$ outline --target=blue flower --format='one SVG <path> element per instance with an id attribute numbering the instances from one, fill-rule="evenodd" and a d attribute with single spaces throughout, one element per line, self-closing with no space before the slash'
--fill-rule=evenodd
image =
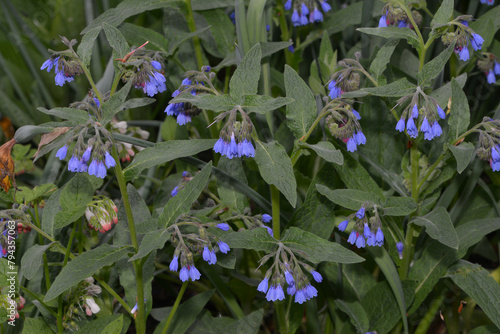
<path id="1" fill-rule="evenodd" d="M 191 122 L 191 116 L 188 115 L 182 112 L 180 112 L 177 116 L 177 120 L 176 120 L 179 125 L 184 125 L 190 122 Z"/>
<path id="2" fill-rule="evenodd" d="M 293 296 L 296 292 L 296 290 L 295 285 L 289 285 L 287 288 L 287 294 L 291 296 Z"/>
<path id="3" fill-rule="evenodd" d="M 342 92 L 341 88 L 336 85 L 339 83 L 339 80 L 335 81 L 332 80 L 328 85 L 329 93 L 329 95 L 331 99 L 335 99 L 341 97 L 342 93 Z"/>
<path id="4" fill-rule="evenodd" d="M 266 299 L 269 301 L 275 301 L 276 299 L 276 287 L 273 285 L 272 284 L 268 291 L 266 295 Z"/>
<path id="5" fill-rule="evenodd" d="M 52 69 L 57 63 L 59 59 L 59 57 L 58 57 L 54 59 L 50 58 L 43 63 L 40 69 L 43 70 L 46 68 L 47 68 L 47 72 L 50 72 Z"/>
<path id="6" fill-rule="evenodd" d="M 398 28 L 409 28 L 410 26 L 409 22 L 405 21 L 399 21 L 398 26 Z"/>
<path id="7" fill-rule="evenodd" d="M 58 158 L 61 160 L 64 160 L 67 154 L 68 146 L 66 145 L 62 147 L 57 151 L 56 156 Z"/>
<path id="8" fill-rule="evenodd" d="M 365 238 L 361 235 L 359 235 L 356 240 L 356 246 L 359 248 L 364 248 L 365 246 Z"/>
<path id="9" fill-rule="evenodd" d="M 172 271 L 176 272 L 178 269 L 178 256 L 175 255 L 172 260 L 169 266 L 169 270 Z"/>
<path id="10" fill-rule="evenodd" d="M 282 286 L 277 284 L 275 293 L 276 299 L 277 300 L 281 300 L 285 299 L 284 291 Z"/>
<path id="11" fill-rule="evenodd" d="M 230 250 L 230 248 L 225 242 L 221 241 L 218 242 L 219 249 L 223 254 L 227 254 Z"/>
<path id="12" fill-rule="evenodd" d="M 214 250 L 212 249 L 210 252 L 210 260 L 208 262 L 209 266 L 210 265 L 216 264 L 217 260 L 216 254 Z"/>
<path id="13" fill-rule="evenodd" d="M 365 215 L 365 209 L 366 208 L 362 207 L 357 211 L 356 216 L 357 218 L 362 219 Z"/>
<path id="14" fill-rule="evenodd" d="M 380 227 L 379 227 L 376 233 L 376 238 L 377 246 L 382 246 L 384 242 L 384 235 Z"/>
<path id="15" fill-rule="evenodd" d="M 236 157 L 244 157 L 242 156 L 250 157 L 254 157 L 255 153 L 255 150 L 250 140 L 245 139 L 237 144 L 235 137 L 233 132 L 231 135 L 230 143 L 226 142 L 223 138 L 219 138 L 219 139 L 214 146 L 214 151 L 219 154 L 224 155 L 229 159 Z"/>
<path id="16" fill-rule="evenodd" d="M 80 167 L 80 161 L 76 155 L 72 155 L 71 159 L 69 161 L 68 166 L 68 170 L 72 172 L 78 172 L 78 171 Z"/>
<path id="17" fill-rule="evenodd" d="M 305 292 L 306 298 L 310 299 L 317 296 L 317 289 L 310 284 L 307 284 L 305 288 Z"/>
<path id="18" fill-rule="evenodd" d="M 189 271 L 189 275 L 192 281 L 198 280 L 201 276 L 201 275 L 197 268 L 196 269 L 194 265 L 192 265 L 188 267 Z"/>
<path id="19" fill-rule="evenodd" d="M 87 162 L 90 160 L 92 150 L 92 146 L 88 146 L 83 155 L 82 156 L 82 161 Z"/>
<path id="20" fill-rule="evenodd" d="M 352 112 L 358 121 L 359 119 L 360 121 L 361 117 L 358 111 L 356 111 L 353 107 Z"/>
<path id="21" fill-rule="evenodd" d="M 292 14 L 291 21 L 292 19 L 292 24 L 295 26 L 299 26 L 300 24 L 300 17 L 296 9 L 295 8 Z"/>
<path id="22" fill-rule="evenodd" d="M 265 277 L 262 281 L 261 283 L 260 281 L 258 288 L 257 286 L 257 291 L 259 291 L 265 293 L 266 293 L 268 284 L 269 284 L 269 281 L 267 277 Z"/>
<path id="23" fill-rule="evenodd" d="M 156 70 L 160 70 L 162 69 L 161 64 L 157 61 L 153 60 L 152 62 L 151 60 L 151 64 Z"/>
<path id="24" fill-rule="evenodd" d="M 347 144 L 347 151 L 352 152 L 356 151 L 357 150 L 357 146 L 356 141 L 354 138 L 355 137 L 352 137 L 348 139 Z"/>
<path id="25" fill-rule="evenodd" d="M 270 236 L 271 235 L 273 237 L 274 237 L 272 228 L 265 226 L 264 226 L 267 230 Z"/>
<path id="26" fill-rule="evenodd" d="M 325 13 L 331 10 L 332 9 L 330 5 L 325 1 L 324 0 L 320 0 L 320 5 L 321 5 L 323 10 Z"/>
<path id="27" fill-rule="evenodd" d="M 305 289 L 299 289 L 301 290 L 297 290 L 295 294 L 295 302 L 300 304 L 304 303 L 307 299 L 305 293 Z"/>
<path id="28" fill-rule="evenodd" d="M 418 108 L 417 104 L 414 104 L 412 109 L 411 118 L 416 118 L 414 119 L 418 118 L 419 114 Z"/>
<path id="29" fill-rule="evenodd" d="M 379 21 L 379 23 L 378 27 L 381 28 L 387 27 L 387 17 L 385 13 L 384 15 L 382 15 Z"/>
<path id="30" fill-rule="evenodd" d="M 437 106 L 437 110 L 438 114 L 441 119 L 445 119 L 446 117 L 446 115 L 443 109 L 438 105 Z"/>
<path id="31" fill-rule="evenodd" d="M 354 244 L 356 241 L 357 237 L 357 233 L 354 229 L 350 234 L 348 239 L 347 242 L 351 244 Z"/>
<path id="32" fill-rule="evenodd" d="M 235 24 L 235 12 L 233 11 L 229 16 L 233 24 Z"/>
<path id="33" fill-rule="evenodd" d="M 178 194 L 178 186 L 176 186 L 171 192 L 171 196 L 174 197 Z"/>
<path id="34" fill-rule="evenodd" d="M 245 139 L 241 142 L 238 143 L 238 156 L 240 157 L 244 156 L 249 157 L 254 157 L 255 155 L 255 150 L 251 142 L 251 141 Z"/>
<path id="35" fill-rule="evenodd" d="M 303 16 L 307 16 L 310 13 L 308 8 L 303 2 L 301 5 L 301 13 Z"/>
<path id="36" fill-rule="evenodd" d="M 471 43 L 473 47 L 474 50 L 477 51 L 481 49 L 484 42 L 484 40 L 479 34 L 473 33 L 471 39 Z"/>
<path id="37" fill-rule="evenodd" d="M 366 138 L 362 131 L 358 131 L 358 132 L 354 134 L 354 138 L 356 142 L 357 145 L 362 145 L 366 144 Z"/>
<path id="38" fill-rule="evenodd" d="M 189 271 L 187 267 L 182 267 L 179 273 L 179 279 L 183 282 L 184 282 L 188 281 L 189 277 Z"/>
<path id="39" fill-rule="evenodd" d="M 363 235 L 365 238 L 369 238 L 372 234 L 371 230 L 368 224 L 366 223 L 365 222 L 364 227 Z"/>
<path id="40" fill-rule="evenodd" d="M 407 131 L 410 137 L 413 138 L 417 138 L 418 136 L 418 131 L 415 125 L 414 119 L 410 117 L 408 120 L 407 125 Z"/>
<path id="41" fill-rule="evenodd" d="M 432 127 L 428 127 L 430 128 L 425 132 L 424 133 L 424 139 L 427 140 L 432 140 L 435 136 L 434 131 L 433 133 L 433 129 Z"/>
<path id="42" fill-rule="evenodd" d="M 481 3 L 484 4 L 492 5 L 494 4 L 494 0 L 481 0 Z"/>
<path id="43" fill-rule="evenodd" d="M 495 62 L 494 68 L 494 72 L 496 75 L 500 75 L 500 62 L 499 64 L 496 60 Z"/>
<path id="44" fill-rule="evenodd" d="M 432 125 L 432 131 L 434 135 L 434 137 L 438 137 L 441 136 L 442 132 L 442 129 L 436 120 Z"/>
<path id="45" fill-rule="evenodd" d="M 262 220 L 264 223 L 268 223 L 272 221 L 272 216 L 271 216 L 268 214 L 263 214 L 262 216 Z"/>
<path id="46" fill-rule="evenodd" d="M 496 80 L 495 74 L 493 70 L 490 70 L 487 74 L 487 81 L 489 84 L 493 84 L 497 81 Z"/>
<path id="47" fill-rule="evenodd" d="M 227 223 L 220 223 L 216 225 L 216 227 L 224 231 L 229 231 L 230 227 Z"/>
<path id="48" fill-rule="evenodd" d="M 203 255 L 203 260 L 208 261 L 206 262 L 210 262 L 211 257 L 210 256 L 210 252 L 207 246 L 205 246 L 203 250 L 202 257 Z"/>
<path id="49" fill-rule="evenodd" d="M 266 276 L 260 283 L 258 286 L 257 291 L 259 291 L 265 293 L 267 292 L 268 288 L 268 279 Z"/>
<path id="50" fill-rule="evenodd" d="M 284 6 L 285 11 L 286 10 L 290 10 L 292 6 L 292 0 L 287 0 L 287 1 Z"/>
<path id="51" fill-rule="evenodd" d="M 313 277 L 316 282 L 321 283 L 323 278 L 322 279 L 322 275 L 318 272 L 314 270 L 313 270 L 309 273 L 311 273 Z"/>
<path id="52" fill-rule="evenodd" d="M 397 123 L 396 128 L 399 132 L 403 132 L 405 129 L 405 118 L 401 118 Z"/>
<path id="53" fill-rule="evenodd" d="M 460 60 L 465 61 L 469 60 L 470 55 L 467 46 L 464 46 L 460 49 L 459 54 L 459 58 Z"/>
<path id="54" fill-rule="evenodd" d="M 315 8 L 312 14 L 311 18 L 313 22 L 322 22 L 323 20 L 323 14 L 316 8 Z"/>
<path id="55" fill-rule="evenodd" d="M 347 220 L 342 221 L 339 225 L 338 228 L 338 229 L 343 232 L 347 228 L 349 221 Z"/>
<path id="56" fill-rule="evenodd" d="M 285 273 L 284 273 L 286 281 L 289 285 L 294 285 L 295 283 L 293 276 L 288 270 L 285 270 Z"/>
<path id="57" fill-rule="evenodd" d="M 106 168 L 116 167 L 116 162 L 114 158 L 113 158 L 109 152 L 106 152 L 105 157 L 105 162 Z"/>
<path id="58" fill-rule="evenodd" d="M 367 237 L 366 244 L 369 246 L 375 246 L 376 244 L 376 235 L 372 233 L 371 234 L 368 238 Z"/>
<path id="59" fill-rule="evenodd" d="M 135 314 L 137 311 L 138 307 L 138 303 L 136 301 L 136 303 L 133 308 L 132 308 L 130 312 L 131 314 Z"/>
<path id="60" fill-rule="evenodd" d="M 493 146 L 491 150 L 491 156 L 494 161 L 500 161 L 500 154 L 498 145 L 494 146 Z"/>
<path id="61" fill-rule="evenodd" d="M 403 252 L 404 246 L 403 242 L 399 241 L 396 245 L 397 250 L 399 254 L 399 258 L 402 259 L 403 257 Z"/>
<path id="62" fill-rule="evenodd" d="M 309 22 L 308 17 L 307 19 L 307 15 L 302 14 L 300 17 L 300 25 L 304 25 L 303 26 L 308 24 Z"/>
<path id="63" fill-rule="evenodd" d="M 493 161 L 491 158 L 490 161 L 490 165 L 493 171 L 500 171 L 500 161 Z"/>
<path id="64" fill-rule="evenodd" d="M 292 53 L 294 53 L 294 48 L 293 44 L 292 44 L 288 46 L 288 51 Z"/>

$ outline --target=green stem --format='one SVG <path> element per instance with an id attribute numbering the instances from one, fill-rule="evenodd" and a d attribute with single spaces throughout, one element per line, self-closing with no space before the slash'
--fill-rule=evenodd
<path id="1" fill-rule="evenodd" d="M 284 10 L 283 0 L 277 0 L 276 3 L 276 8 L 280 15 L 279 16 L 279 22 L 281 34 L 281 37 L 282 41 L 287 42 L 290 40 L 288 25 L 285 14 L 285 8 Z M 283 52 L 285 52 L 285 58 L 286 64 L 290 65 L 292 61 L 291 62 L 292 53 L 287 49 Z"/>
<path id="2" fill-rule="evenodd" d="M 176 312 L 184 294 L 187 288 L 188 284 L 187 280 L 186 282 L 184 282 L 175 301 L 166 323 L 162 331 L 162 334 L 166 334 L 173 318 Z"/>
<path id="3" fill-rule="evenodd" d="M 130 316 L 131 309 L 128 305 L 114 290 L 109 285 L 96 275 L 93 275 L 93 278 L 107 291 L 118 301 L 127 312 Z"/>
<path id="4" fill-rule="evenodd" d="M 420 322 L 416 330 L 415 330 L 414 334 L 423 334 L 427 333 L 430 326 L 435 316 L 443 302 L 445 297 L 445 293 L 441 293 L 441 295 L 436 298 L 431 304 L 431 305 L 429 309 L 423 318 Z"/>
<path id="5" fill-rule="evenodd" d="M 116 91 L 120 80 L 122 76 L 123 72 L 121 69 L 120 71 L 116 77 L 115 77 L 111 87 L 110 94 L 111 97 Z"/>
<path id="6" fill-rule="evenodd" d="M 77 226 L 78 222 L 74 222 L 73 225 L 67 247 L 62 267 L 64 268 L 66 265 L 68 261 L 71 251 L 72 244 Z M 62 322 L 63 318 L 63 298 L 61 294 L 58 298 L 58 309 L 57 324 L 58 332 L 61 333 L 64 331 Z"/>
<path id="7" fill-rule="evenodd" d="M 196 27 L 192 8 L 191 1 L 192 0 L 185 0 L 187 8 L 187 18 L 188 27 L 191 33 L 195 32 L 196 31 Z M 203 65 L 203 58 L 200 40 L 198 36 L 194 36 L 193 38 L 193 42 L 195 51 L 195 54 L 199 70 Z"/>
<path id="8" fill-rule="evenodd" d="M 273 231 L 273 235 L 275 239 L 279 240 L 280 238 L 280 193 L 278 189 L 273 185 L 271 185 L 271 199 L 272 203 Z"/>
<path id="9" fill-rule="evenodd" d="M 276 314 L 278 319 L 279 333 L 289 333 L 288 325 L 286 319 L 285 315 L 284 302 L 275 302 L 274 306 L 275 308 Z"/>
<path id="10" fill-rule="evenodd" d="M 50 275 L 48 264 L 48 260 L 46 254 L 44 253 L 42 257 L 43 257 L 43 261 L 45 280 L 47 292 L 49 290 L 51 286 Z M 35 230 L 40 231 L 41 231 L 41 226 L 38 209 L 38 202 L 37 202 L 34 208 L 35 214 L 35 225 L 32 225 Z M 47 236 L 45 233 L 38 235 L 40 245 L 44 245 L 44 241 L 42 235 Z"/>
<path id="11" fill-rule="evenodd" d="M 311 126 L 308 131 L 299 141 L 305 143 L 321 120 L 323 118 L 331 112 L 327 110 L 320 114 Z M 301 150 L 297 148 L 291 156 L 292 166 L 294 166 L 296 162 L 297 162 L 301 155 Z"/>
<path id="12" fill-rule="evenodd" d="M 101 94 L 97 88 L 96 84 L 95 84 L 91 75 L 89 71 L 80 59 L 76 53 L 76 52 L 73 51 L 74 55 L 83 71 L 87 79 L 100 103 L 101 106 L 103 103 L 103 98 Z"/>

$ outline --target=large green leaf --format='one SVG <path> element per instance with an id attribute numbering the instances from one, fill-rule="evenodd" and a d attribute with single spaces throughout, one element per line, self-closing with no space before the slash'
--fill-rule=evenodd
<path id="1" fill-rule="evenodd" d="M 220 316 L 213 317 L 207 309 L 204 314 L 204 315 L 195 322 L 189 329 L 189 333 L 194 334 L 232 334 L 236 333 L 241 334 L 257 334 L 264 314 L 264 310 L 260 309 L 249 314 L 238 320 L 233 318 Z"/>
<path id="2" fill-rule="evenodd" d="M 170 237 L 170 233 L 166 230 L 152 230 L 147 233 L 142 240 L 138 252 L 134 256 L 129 259 L 129 261 L 133 261 L 137 259 L 140 259 L 146 256 L 154 250 L 163 248 L 163 247 Z"/>
<path id="3" fill-rule="evenodd" d="M 285 64 L 285 82 L 286 96 L 295 100 L 293 103 L 288 104 L 286 109 L 287 125 L 294 134 L 297 139 L 301 138 L 307 133 L 317 117 L 317 109 L 315 99 L 311 90 L 298 74 L 289 66 Z"/>
<path id="4" fill-rule="evenodd" d="M 316 185 L 317 188 L 320 193 L 328 198 L 332 202 L 348 209 L 357 211 L 362 207 L 365 202 L 370 202 L 379 205 L 382 200 L 381 198 L 369 192 L 359 190 L 349 189 L 340 189 L 332 190 L 322 185 Z"/>
<path id="5" fill-rule="evenodd" d="M 238 191 L 233 187 L 232 183 L 222 179 L 218 179 L 218 191 L 220 198 L 224 204 L 229 206 L 241 213 L 243 213 L 244 209 L 249 206 L 247 198 L 244 194 Z M 237 179 L 246 185 L 248 183 L 242 163 L 241 159 L 229 159 L 223 156 L 219 160 L 218 166 L 217 167 L 228 174 Z"/>
<path id="6" fill-rule="evenodd" d="M 213 146 L 217 140 L 207 139 L 195 139 L 193 140 L 174 140 L 155 144 L 154 147 L 147 148 L 136 154 L 131 164 L 124 169 L 124 173 L 126 180 L 131 180 L 137 177 L 142 170 L 182 157 L 191 156 L 214 147 Z"/>
<path id="7" fill-rule="evenodd" d="M 358 333 L 366 333 L 370 327 L 369 320 L 364 308 L 359 302 L 348 302 L 338 299 L 334 302 L 340 310 L 348 315 L 349 319 L 354 327 L 355 327 Z"/>
<path id="8" fill-rule="evenodd" d="M 313 145 L 305 143 L 305 146 L 311 149 L 317 153 L 320 157 L 329 162 L 341 165 L 344 163 L 344 158 L 342 152 L 334 147 L 332 143 L 328 141 L 321 141 Z"/>
<path id="9" fill-rule="evenodd" d="M 90 63 L 92 52 L 95 42 L 95 41 L 103 27 L 99 26 L 89 30 L 83 37 L 78 47 L 77 52 L 84 65 L 88 67 Z"/>
<path id="10" fill-rule="evenodd" d="M 89 118 L 88 112 L 79 109 L 73 108 L 54 108 L 49 110 L 39 106 L 38 110 L 46 114 L 55 116 L 64 119 L 69 120 L 78 124 L 85 124 L 88 122 Z"/>
<path id="11" fill-rule="evenodd" d="M 466 132 L 470 122 L 470 113 L 468 101 L 467 97 L 458 82 L 453 78 L 451 83 L 452 91 L 452 101 L 449 121 L 448 121 L 450 128 L 449 135 L 450 133 L 450 143 L 454 143 L 464 132 Z"/>
<path id="12" fill-rule="evenodd" d="M 211 26 L 210 30 L 216 42 L 218 50 L 224 55 L 225 55 L 234 50 L 235 28 L 230 19 L 228 15 L 226 15 L 222 9 L 215 9 L 213 10 L 204 11 L 203 15 L 207 21 L 207 23 Z"/>
<path id="13" fill-rule="evenodd" d="M 209 163 L 187 184 L 185 188 L 179 191 L 177 195 L 169 200 L 163 210 L 159 217 L 159 224 L 160 228 L 165 228 L 173 224 L 178 217 L 182 214 L 187 213 L 190 209 L 193 202 L 196 201 L 207 184 L 211 174 L 212 164 Z"/>
<path id="14" fill-rule="evenodd" d="M 50 243 L 46 245 L 34 245 L 25 252 L 21 260 L 21 272 L 23 276 L 30 280 L 35 276 L 39 269 L 42 263 L 42 258 L 46 251 L 54 243 Z"/>
<path id="15" fill-rule="evenodd" d="M 386 202 L 383 207 L 383 211 L 384 215 L 391 216 L 406 216 L 416 211 L 418 207 L 413 198 L 407 197 L 391 197 L 393 196 L 387 198 Z"/>
<path id="16" fill-rule="evenodd" d="M 459 241 L 457 233 L 454 228 L 450 217 L 447 211 L 442 207 L 438 207 L 431 212 L 424 216 L 414 218 L 411 222 L 412 223 L 426 228 L 426 233 L 432 238 L 437 240 L 447 246 L 458 250 L 459 245 Z"/>
<path id="17" fill-rule="evenodd" d="M 177 96 L 169 102 L 170 104 L 175 103 L 190 103 L 196 106 L 201 109 L 210 110 L 217 112 L 232 110 L 236 104 L 233 100 L 229 95 L 223 95 L 201 94 L 193 95 L 189 92 L 185 92 Z"/>
<path id="18" fill-rule="evenodd" d="M 129 47 L 127 42 L 125 38 L 119 30 L 106 22 L 102 22 L 102 26 L 109 44 L 113 49 L 113 59 L 122 58 L 129 52 Z"/>
<path id="19" fill-rule="evenodd" d="M 401 39 L 392 39 L 387 42 L 378 52 L 370 66 L 370 71 L 374 76 L 375 80 L 377 81 L 384 71 L 386 69 L 387 65 L 390 61 L 392 55 L 394 51 L 400 40 Z"/>
<path id="20" fill-rule="evenodd" d="M 380 188 L 363 166 L 350 155 L 345 154 L 344 158 L 345 160 L 343 165 L 333 165 L 339 176 L 344 183 L 349 189 L 353 189 L 365 191 L 372 193 L 375 196 L 382 198 L 384 198 L 384 194 Z"/>
<path id="21" fill-rule="evenodd" d="M 473 158 L 475 154 L 475 148 L 473 144 L 468 142 L 463 142 L 457 146 L 451 145 L 449 148 L 453 154 L 457 162 L 457 172 L 462 173 L 466 169 L 470 162 Z"/>
<path id="22" fill-rule="evenodd" d="M 363 88 L 359 90 L 343 93 L 342 96 L 344 98 L 350 98 L 363 97 L 369 95 L 384 97 L 400 97 L 412 94 L 415 92 L 416 86 L 408 81 L 406 78 L 402 78 L 387 85 L 378 87 L 368 88 Z"/>
<path id="23" fill-rule="evenodd" d="M 85 252 L 78 256 L 67 264 L 61 271 L 44 297 L 44 302 L 47 302 L 57 297 L 66 290 L 93 274 L 103 267 L 110 265 L 119 260 L 126 257 L 128 253 L 133 252 L 133 246 L 127 246 L 121 247 L 104 244 L 94 249 L 86 252 Z"/>
<path id="24" fill-rule="evenodd" d="M 391 38 L 406 39 L 410 45 L 411 45 L 416 49 L 419 45 L 419 40 L 417 35 L 412 29 L 406 28 L 388 27 L 383 28 L 358 28 L 357 30 L 361 32 L 366 34 L 373 35 L 385 38 Z"/>
<path id="25" fill-rule="evenodd" d="M 258 165 L 260 173 L 266 183 L 274 185 L 287 199 L 294 208 L 296 205 L 297 197 L 296 188 L 297 186 L 292 164 L 290 159 L 285 150 L 278 142 L 274 141 L 267 143 L 256 141 L 256 148 L 255 159 Z"/>
<path id="26" fill-rule="evenodd" d="M 250 230 L 243 230 L 239 232 L 231 232 L 225 233 L 219 229 L 215 228 L 209 228 L 209 232 L 215 235 L 228 244 L 229 248 L 234 248 L 249 249 L 257 251 L 262 251 L 269 252 L 275 249 L 277 246 L 278 241 L 269 235 L 268 230 L 264 228 L 257 228 Z"/>
<path id="27" fill-rule="evenodd" d="M 455 48 L 455 42 L 452 42 L 449 47 L 436 57 L 432 60 L 424 65 L 422 69 L 417 73 L 417 77 L 420 87 L 423 87 L 427 85 L 430 85 L 430 81 L 437 77 L 443 70 L 451 55 L 452 55 Z"/>
<path id="28" fill-rule="evenodd" d="M 248 52 L 242 60 L 238 67 L 231 78 L 229 85 L 230 93 L 231 96 L 236 102 L 241 103 L 244 95 L 253 95 L 257 94 L 258 88 L 258 83 L 260 78 L 262 50 L 259 44 L 255 44 Z"/>
<path id="29" fill-rule="evenodd" d="M 454 0 L 444 0 L 438 10 L 435 14 L 431 22 L 431 26 L 433 29 L 438 28 L 447 23 L 453 18 L 453 14 Z"/>

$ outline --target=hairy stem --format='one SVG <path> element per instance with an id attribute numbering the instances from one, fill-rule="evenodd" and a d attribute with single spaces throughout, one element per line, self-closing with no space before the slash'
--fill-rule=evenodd
<path id="1" fill-rule="evenodd" d="M 188 27 L 191 33 L 195 32 L 196 31 L 196 27 L 192 8 L 191 1 L 192 0 L 185 0 L 187 8 L 187 18 Z M 200 39 L 199 38 L 198 36 L 194 36 L 193 39 L 195 54 L 199 70 L 203 65 L 203 59 Z"/>
<path id="2" fill-rule="evenodd" d="M 187 280 L 186 282 L 183 283 L 176 299 L 173 306 L 166 323 L 162 331 L 162 334 L 166 334 L 174 316 L 176 312 L 184 294 L 187 288 L 188 284 Z"/>

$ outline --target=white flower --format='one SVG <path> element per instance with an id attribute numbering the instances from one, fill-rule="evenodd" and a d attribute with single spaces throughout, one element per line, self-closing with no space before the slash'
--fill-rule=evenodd
<path id="1" fill-rule="evenodd" d="M 86 312 L 88 316 L 98 313 L 100 310 L 100 308 L 91 296 L 86 296 L 85 299 L 85 304 L 86 302 L 85 308 L 86 306 Z"/>

